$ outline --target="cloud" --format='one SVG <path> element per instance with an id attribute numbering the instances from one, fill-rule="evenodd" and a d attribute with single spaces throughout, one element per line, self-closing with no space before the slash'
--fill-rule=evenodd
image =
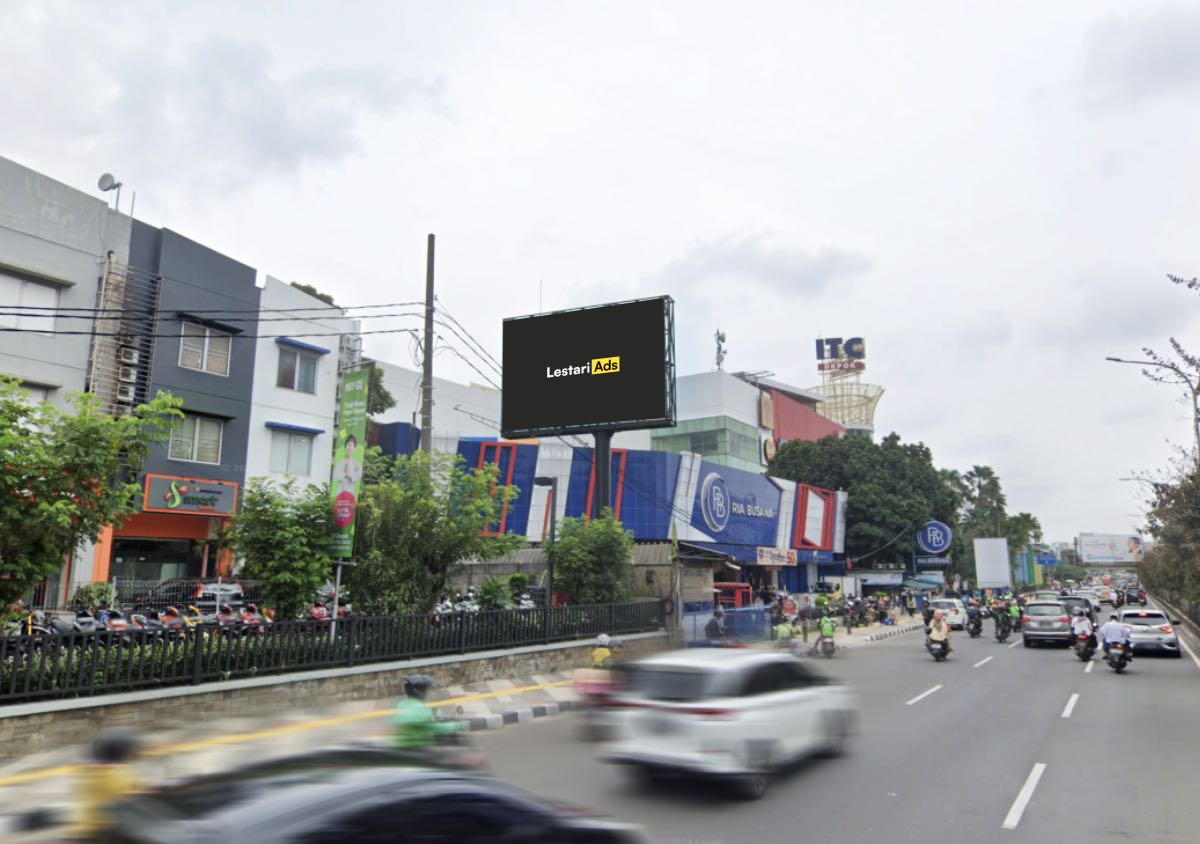
<path id="1" fill-rule="evenodd" d="M 788 241 L 777 234 L 765 231 L 750 232 L 738 231 L 715 238 L 693 242 L 683 255 L 667 264 L 659 278 L 670 287 L 687 287 L 712 281 L 750 281 L 781 293 L 797 293 L 820 294 L 836 279 L 866 272 L 872 263 L 861 253 L 831 246 L 810 249 Z"/>
<path id="2" fill-rule="evenodd" d="M 1196 46 L 1200 41 L 1200 9 L 1168 6 L 1131 15 L 1109 17 L 1093 25 L 1088 37 L 1085 76 L 1086 84 L 1097 101 L 1106 105 L 1133 105 L 1152 98 L 1194 88 L 1200 83 L 1200 52 Z"/>
<path id="3" fill-rule="evenodd" d="M 317 67 L 290 78 L 278 73 L 270 52 L 261 45 L 224 37 L 213 37 L 198 43 L 179 58 L 171 54 L 141 52 L 120 62 L 115 73 L 114 113 L 131 141 L 165 164 L 204 174 L 205 178 L 234 186 L 240 179 L 268 174 L 293 175 L 307 164 L 335 162 L 359 151 L 361 123 L 369 116 L 390 114 L 407 103 L 422 102 L 445 115 L 443 82 L 395 78 L 381 71 L 362 67 Z M 180 151 L 186 151 L 187 160 L 181 160 Z"/>

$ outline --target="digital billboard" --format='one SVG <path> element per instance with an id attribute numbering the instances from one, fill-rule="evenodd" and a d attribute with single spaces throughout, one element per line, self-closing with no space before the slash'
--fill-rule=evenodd
<path id="1" fill-rule="evenodd" d="M 1142 540 L 1139 536 L 1127 534 L 1107 534 L 1081 533 L 1078 538 L 1080 561 L 1085 565 L 1133 564 L 1141 563 L 1143 556 Z"/>
<path id="2" fill-rule="evenodd" d="M 503 324 L 501 427 L 503 437 L 514 438 L 571 433 L 673 426 L 675 422 L 675 395 L 673 301 L 670 297 L 661 297 L 506 319 Z"/>

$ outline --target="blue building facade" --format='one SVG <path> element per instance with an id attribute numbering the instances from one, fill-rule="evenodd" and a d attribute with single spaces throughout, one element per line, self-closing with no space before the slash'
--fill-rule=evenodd
<path id="1" fill-rule="evenodd" d="M 770 573 L 769 582 L 792 592 L 808 591 L 819 576 L 844 573 L 840 557 L 844 540 L 845 494 L 713 463 L 691 453 L 612 449 L 610 507 L 639 543 L 679 541 L 727 555 L 740 569 L 740 580 L 751 580 L 750 572 Z M 515 486 L 519 492 L 490 530 L 519 534 L 536 543 L 547 534 L 551 517 L 549 488 L 534 486 L 535 476 L 557 478 L 556 518 L 595 516 L 604 506 L 595 499 L 594 453 L 591 448 L 546 442 L 465 438 L 458 441 L 457 453 L 469 469 L 496 464 L 499 482 Z M 404 423 L 380 426 L 375 438 L 386 453 L 411 453 L 416 442 Z"/>

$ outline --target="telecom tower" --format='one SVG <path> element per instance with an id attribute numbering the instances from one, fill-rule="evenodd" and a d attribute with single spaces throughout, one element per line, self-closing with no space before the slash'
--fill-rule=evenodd
<path id="1" fill-rule="evenodd" d="M 861 379 L 865 367 L 865 345 L 862 338 L 853 338 L 843 341 L 840 337 L 816 340 L 818 366 L 822 379 L 821 385 L 812 389 L 826 397 L 820 408 L 820 414 L 848 428 L 848 433 L 871 437 L 874 432 L 874 416 L 876 407 L 884 392 L 883 386 L 866 383 Z"/>

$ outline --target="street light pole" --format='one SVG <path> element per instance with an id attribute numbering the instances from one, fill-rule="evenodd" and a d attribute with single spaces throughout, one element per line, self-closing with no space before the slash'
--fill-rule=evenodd
<path id="1" fill-rule="evenodd" d="M 1109 362 L 1167 369 L 1175 373 L 1191 394 L 1193 406 L 1193 422 L 1197 462 L 1200 462 L 1200 389 L 1186 373 L 1176 365 L 1164 362 L 1128 360 L 1109 356 L 1104 359 Z"/>
<path id="2" fill-rule="evenodd" d="M 550 623 L 553 600 L 553 565 L 549 550 L 554 545 L 557 510 L 556 504 L 557 494 L 557 477 L 551 476 L 536 476 L 534 480 L 535 486 L 548 486 L 550 491 L 548 504 L 549 512 L 549 529 L 548 542 L 545 546 L 545 556 L 547 568 L 547 578 L 546 599 L 544 613 L 544 639 L 547 644 L 550 640 Z"/>

